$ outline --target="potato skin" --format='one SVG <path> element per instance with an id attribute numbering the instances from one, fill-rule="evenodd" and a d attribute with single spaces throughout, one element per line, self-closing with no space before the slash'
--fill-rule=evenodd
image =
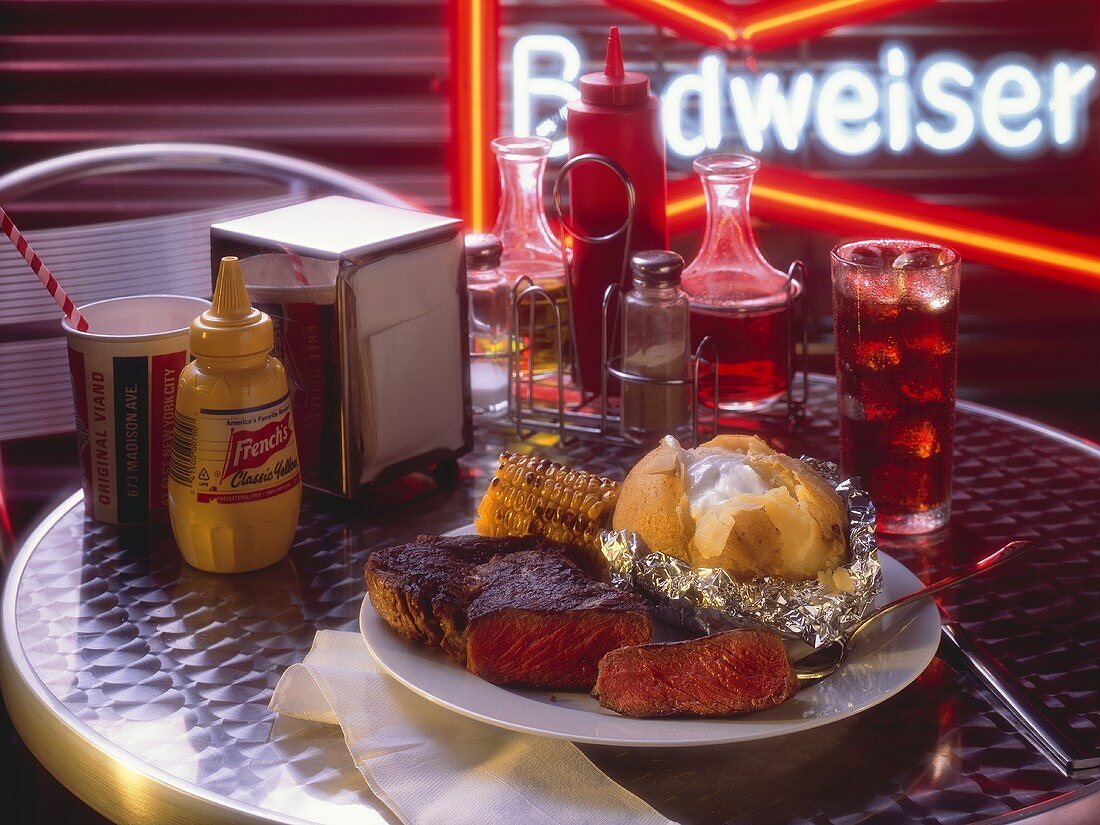
<path id="1" fill-rule="evenodd" d="M 723 433 L 716 436 L 700 446 L 704 450 L 714 448 L 728 452 L 735 453 L 744 452 L 750 456 L 778 455 L 777 451 L 756 435 Z"/>
<path id="2" fill-rule="evenodd" d="M 671 555 L 697 567 L 726 569 L 737 581 L 772 575 L 794 581 L 814 578 L 819 571 L 833 570 L 849 559 L 845 530 L 845 513 L 841 499 L 807 464 L 777 452 L 756 436 L 724 434 L 701 446 L 700 450 L 741 454 L 771 489 L 763 495 L 739 495 L 730 500 L 733 525 L 725 544 L 718 554 L 702 552 L 695 542 L 695 524 L 690 514 L 681 464 L 669 470 L 675 451 L 663 444 L 642 458 L 626 477 L 613 517 L 613 529 L 636 531 L 649 549 Z M 785 542 L 780 524 L 786 524 L 790 535 L 799 535 L 799 543 Z M 768 512 L 772 509 L 779 523 Z"/>
<path id="3" fill-rule="evenodd" d="M 642 458 L 629 472 L 620 490 L 620 496 L 613 513 L 612 526 L 614 530 L 630 530 L 638 534 L 650 550 L 667 554 L 691 563 L 688 551 L 689 538 L 694 532 L 694 525 L 688 512 L 681 481 L 674 472 L 655 472 L 653 468 L 660 462 L 662 447 L 658 447 Z"/>

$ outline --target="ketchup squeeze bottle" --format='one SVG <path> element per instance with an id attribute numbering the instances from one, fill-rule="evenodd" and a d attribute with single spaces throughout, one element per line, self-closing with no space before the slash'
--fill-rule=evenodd
<path id="1" fill-rule="evenodd" d="M 667 249 L 665 148 L 660 123 L 658 99 L 650 93 L 649 78 L 644 74 L 625 71 L 618 28 L 611 26 L 604 72 L 584 74 L 580 80 L 581 98 L 569 103 L 566 126 L 571 158 L 586 153 L 599 153 L 619 163 L 634 186 L 636 205 L 629 254 L 647 249 Z M 570 277 L 572 322 L 578 383 L 584 393 L 601 391 L 601 335 L 603 296 L 608 284 L 623 283 L 624 236 L 596 245 L 575 239 Z M 623 224 L 629 206 L 624 186 L 613 171 L 594 162 L 583 164 L 570 172 L 570 221 L 576 233 L 592 237 L 608 234 Z"/>
<path id="2" fill-rule="evenodd" d="M 179 375 L 169 482 L 169 512 L 174 536 L 186 562 L 207 572 L 236 573 L 264 568 L 282 559 L 290 549 L 298 519 L 302 488 L 287 377 L 283 366 L 271 353 L 275 343 L 271 317 L 251 307 L 238 258 L 225 256 L 221 262 L 211 308 L 191 322 L 190 349 L 195 358 Z"/>

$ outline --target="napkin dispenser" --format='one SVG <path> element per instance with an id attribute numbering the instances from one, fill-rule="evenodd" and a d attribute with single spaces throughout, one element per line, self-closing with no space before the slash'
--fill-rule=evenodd
<path id="1" fill-rule="evenodd" d="M 223 255 L 239 256 L 252 303 L 273 317 L 276 327 L 276 352 L 288 371 L 303 479 L 310 485 L 350 499 L 362 485 L 381 483 L 417 469 L 446 466 L 472 447 L 465 270 L 461 221 L 334 195 L 213 225 L 210 230 L 213 272 Z"/>

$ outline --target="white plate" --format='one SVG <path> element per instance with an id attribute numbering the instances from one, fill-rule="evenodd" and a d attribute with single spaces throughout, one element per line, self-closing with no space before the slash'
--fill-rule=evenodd
<path id="1" fill-rule="evenodd" d="M 802 691 L 777 708 L 730 719 L 630 719 L 603 708 L 588 693 L 504 688 L 491 684 L 467 672 L 439 649 L 426 647 L 397 636 L 364 597 L 360 615 L 360 631 L 372 655 L 391 676 L 426 699 L 461 714 L 503 728 L 586 743 L 647 747 L 694 746 L 756 740 L 802 731 L 850 717 L 889 698 L 911 683 L 927 666 L 938 648 L 940 625 L 937 609 L 930 601 L 898 620 L 889 615 L 866 632 L 847 662 L 834 675 Z M 917 590 L 922 584 L 910 571 L 879 550 L 885 586 L 881 604 Z M 451 534 L 473 533 L 472 526 Z"/>

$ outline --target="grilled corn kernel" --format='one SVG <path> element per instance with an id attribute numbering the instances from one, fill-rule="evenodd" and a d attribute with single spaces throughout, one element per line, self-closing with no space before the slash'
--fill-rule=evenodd
<path id="1" fill-rule="evenodd" d="M 598 546 L 598 534 L 618 498 L 620 483 L 587 472 L 568 468 L 545 459 L 502 452 L 496 473 L 479 505 L 475 525 L 479 534 L 490 536 L 521 535 L 538 535 L 549 540 L 593 547 Z"/>

